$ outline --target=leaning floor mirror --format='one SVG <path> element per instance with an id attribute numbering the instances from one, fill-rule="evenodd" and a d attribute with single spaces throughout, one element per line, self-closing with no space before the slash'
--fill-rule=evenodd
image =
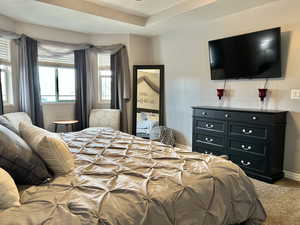
<path id="1" fill-rule="evenodd" d="M 164 65 L 134 65 L 133 82 L 133 134 L 139 137 L 149 139 L 151 135 L 151 131 L 158 126 L 163 125 L 164 121 L 164 114 L 163 116 L 164 108 Z"/>

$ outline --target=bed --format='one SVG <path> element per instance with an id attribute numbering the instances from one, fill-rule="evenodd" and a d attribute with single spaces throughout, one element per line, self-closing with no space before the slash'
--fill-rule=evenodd
<path id="1" fill-rule="evenodd" d="M 57 177 L 47 184 L 28 187 L 21 193 L 21 200 L 22 206 L 18 208 L 14 207 L 0 212 L 0 225 L 35 225 L 39 224 L 50 225 L 186 225 L 231 225 L 235 224 L 256 225 L 262 224 L 266 217 L 265 211 L 258 198 L 253 185 L 249 179 L 239 167 L 227 160 L 217 157 L 185 151 L 148 140 L 143 139 L 106 128 L 90 128 L 79 132 L 60 134 L 68 145 L 75 158 L 75 170 L 64 176 Z"/>

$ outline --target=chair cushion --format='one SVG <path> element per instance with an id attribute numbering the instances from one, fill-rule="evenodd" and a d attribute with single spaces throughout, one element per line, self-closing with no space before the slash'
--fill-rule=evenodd
<path id="1" fill-rule="evenodd" d="M 53 171 L 55 175 L 61 175 L 69 173 L 73 170 L 75 165 L 73 156 L 65 142 L 56 134 L 26 123 L 21 122 L 19 129 L 21 135 L 24 139 L 31 147 L 46 163 L 49 168 Z"/>
<path id="2" fill-rule="evenodd" d="M 20 206 L 20 197 L 15 183 L 11 176 L 4 170 L 1 167 L 0 170 L 0 209 L 6 209 L 12 207 L 16 207 Z"/>
<path id="3" fill-rule="evenodd" d="M 0 116 L 0 125 L 1 125 L 7 128 L 15 133 L 19 135 L 19 134 L 18 130 L 14 127 L 12 123 L 3 116 Z"/>
<path id="4" fill-rule="evenodd" d="M 3 117 L 7 119 L 14 127 L 19 133 L 19 126 L 20 122 L 24 122 L 30 124 L 32 124 L 32 122 L 30 118 L 27 113 L 23 112 L 17 112 L 13 113 L 8 113 L 3 115 Z"/>
<path id="5" fill-rule="evenodd" d="M 89 123 L 89 127 L 109 127 L 114 129 L 115 130 L 119 130 L 120 128 L 120 110 L 114 109 L 93 109 L 90 114 Z"/>
<path id="6" fill-rule="evenodd" d="M 38 185 L 48 180 L 51 176 L 45 164 L 41 158 L 36 154 L 32 150 L 24 140 L 19 136 L 5 127 L 0 124 L 0 166 L 8 172 L 13 178 L 17 184 L 32 185 Z"/>

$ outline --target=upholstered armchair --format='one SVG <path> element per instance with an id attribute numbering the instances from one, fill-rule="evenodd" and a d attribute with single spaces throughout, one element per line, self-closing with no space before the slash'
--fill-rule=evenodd
<path id="1" fill-rule="evenodd" d="M 90 114 L 89 123 L 89 127 L 109 127 L 115 130 L 120 130 L 120 110 L 116 109 L 93 109 Z"/>

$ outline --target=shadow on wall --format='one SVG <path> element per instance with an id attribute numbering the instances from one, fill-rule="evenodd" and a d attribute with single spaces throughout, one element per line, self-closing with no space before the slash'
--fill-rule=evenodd
<path id="1" fill-rule="evenodd" d="M 281 37 L 281 51 L 282 75 L 282 79 L 286 76 L 287 70 L 287 65 L 290 48 L 291 37 L 292 33 L 291 31 L 286 31 L 288 32 L 282 32 Z"/>
<path id="2" fill-rule="evenodd" d="M 180 132 L 172 128 L 173 132 L 175 136 L 175 142 L 178 144 L 185 144 L 189 143 L 189 142 L 183 134 L 183 133 Z"/>
<path id="3" fill-rule="evenodd" d="M 300 121 L 300 113 L 298 112 L 289 112 L 287 116 L 286 136 L 285 141 L 285 157 L 284 161 L 289 163 L 287 164 L 289 165 L 284 165 L 284 169 L 292 171 L 291 168 L 296 171 L 300 171 L 300 167 L 298 157 L 296 157 L 297 153 L 299 146 L 298 148 L 299 143 L 298 142 L 300 133 L 299 128 L 300 127 L 297 123 L 297 121 Z"/>

